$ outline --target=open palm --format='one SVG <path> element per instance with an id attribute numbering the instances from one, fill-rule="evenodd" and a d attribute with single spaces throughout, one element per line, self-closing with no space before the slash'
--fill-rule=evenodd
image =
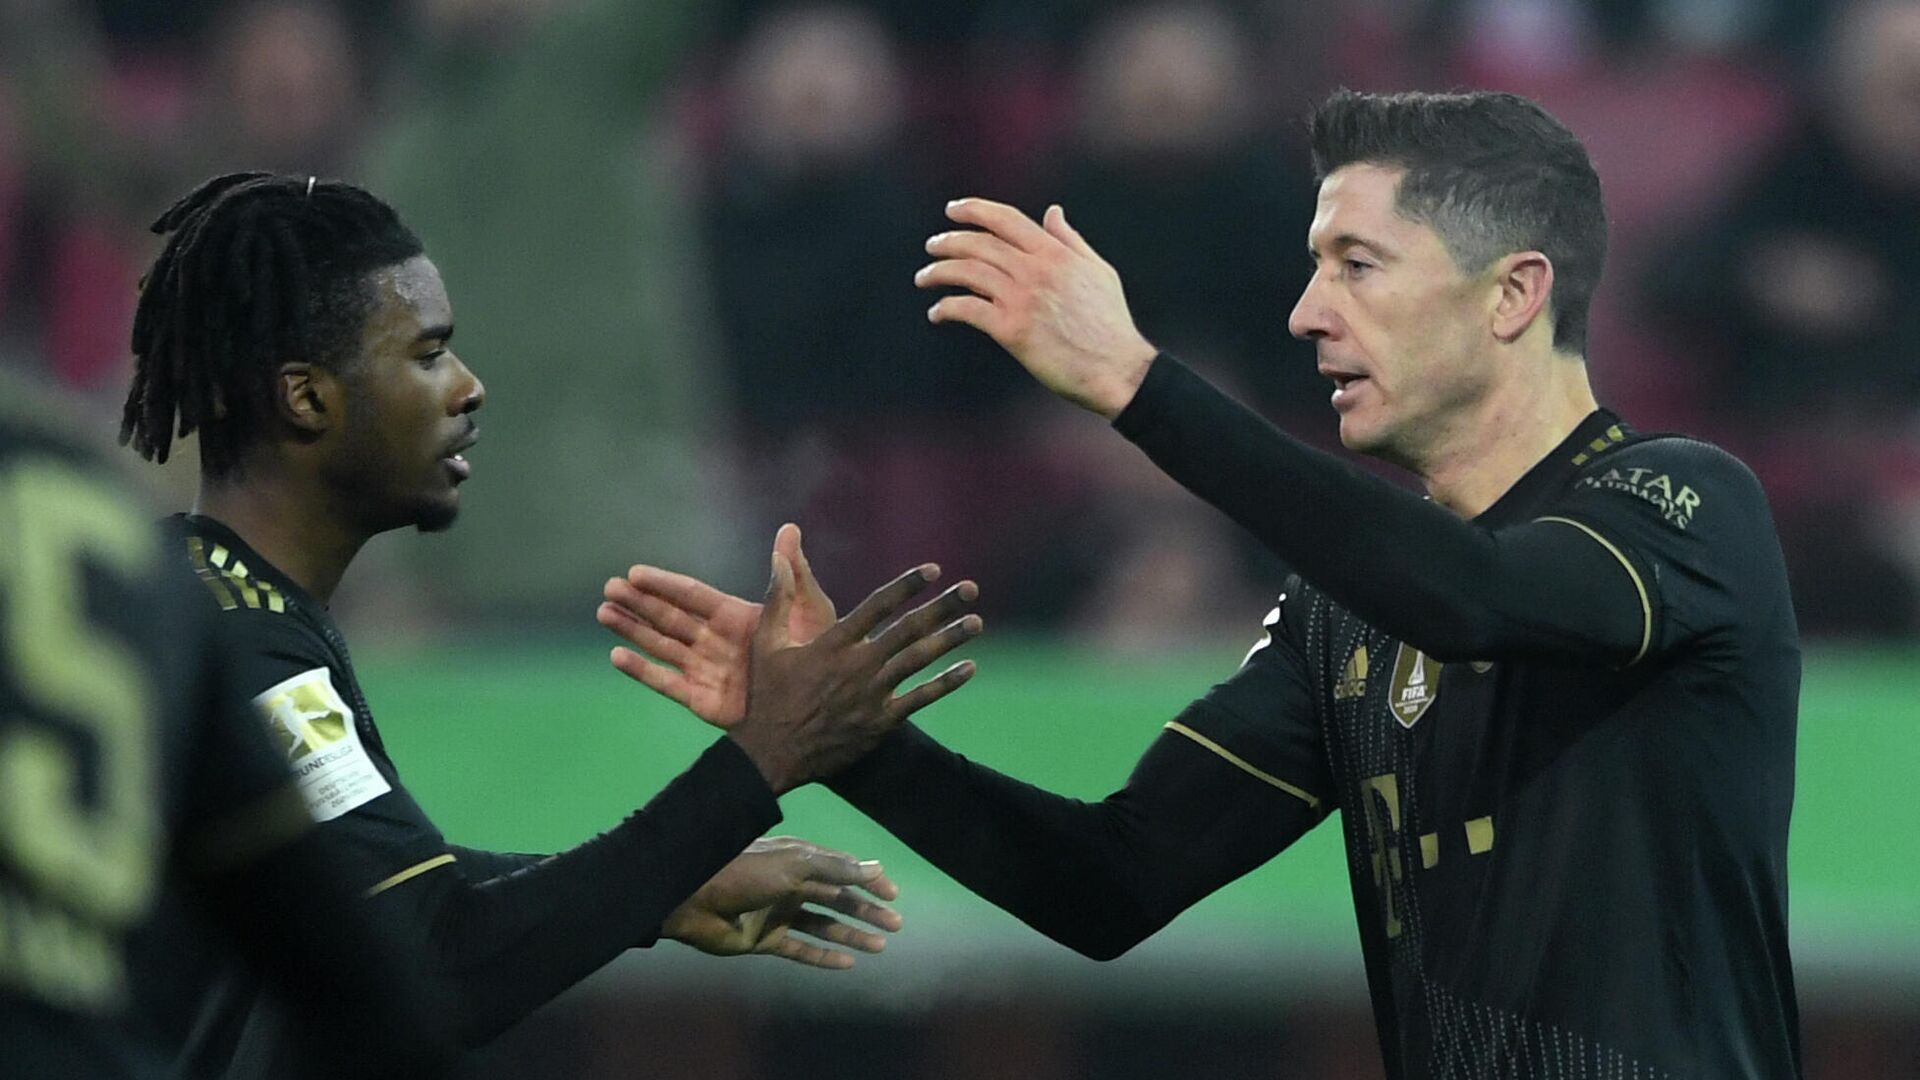
<path id="1" fill-rule="evenodd" d="M 638 564 L 623 578 L 608 579 L 597 620 L 636 648 L 614 647 L 610 658 L 616 669 L 685 707 L 710 724 L 726 729 L 738 723 L 746 714 L 750 648 L 763 605 L 724 592 L 687 575 Z M 814 577 L 803 553 L 799 528 L 789 522 L 776 533 L 775 548 L 794 567 L 797 595 L 788 617 L 787 636 L 793 644 L 807 643 L 836 623 L 836 609 Z"/>

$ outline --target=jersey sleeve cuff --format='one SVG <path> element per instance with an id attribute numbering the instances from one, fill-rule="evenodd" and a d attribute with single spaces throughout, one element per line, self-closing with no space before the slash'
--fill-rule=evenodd
<path id="1" fill-rule="evenodd" d="M 914 791 L 914 774 L 917 762 L 928 747 L 929 739 L 909 722 L 904 724 L 858 761 L 825 781 L 825 785 L 857 808 L 863 809 L 884 802 L 889 798 Z"/>
<path id="2" fill-rule="evenodd" d="M 712 784 L 717 792 L 745 812 L 763 819 L 765 827 L 777 823 L 782 816 L 776 797 L 756 765 L 734 741 L 723 736 L 717 739 L 701 756 L 688 771 L 688 778 L 698 775 L 702 784 Z"/>
<path id="3" fill-rule="evenodd" d="M 1165 412 L 1167 399 L 1174 395 L 1183 374 L 1191 376 L 1191 372 L 1172 355 L 1163 351 L 1155 357 L 1133 397 L 1112 422 L 1114 429 L 1131 441 L 1136 441 L 1153 428 Z"/>

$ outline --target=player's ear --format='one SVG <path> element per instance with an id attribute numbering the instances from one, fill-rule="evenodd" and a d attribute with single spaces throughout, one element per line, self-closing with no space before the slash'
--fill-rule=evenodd
<path id="1" fill-rule="evenodd" d="M 286 362 L 279 367 L 273 387 L 274 404 L 282 419 L 304 435 L 316 438 L 338 423 L 344 388 L 332 372 L 305 362 Z"/>
<path id="2" fill-rule="evenodd" d="M 1523 335 L 1547 310 L 1554 278 L 1553 264 L 1545 254 L 1537 251 L 1526 251 L 1506 256 L 1496 262 L 1494 283 L 1498 290 L 1492 312 L 1492 332 L 1502 342 L 1511 343 Z"/>

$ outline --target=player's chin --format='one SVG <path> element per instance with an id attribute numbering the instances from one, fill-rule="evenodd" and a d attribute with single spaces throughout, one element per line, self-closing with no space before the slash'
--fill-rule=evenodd
<path id="1" fill-rule="evenodd" d="M 1382 426 L 1364 410 L 1357 410 L 1340 415 L 1339 434 L 1343 446 L 1352 451 L 1365 454 L 1375 452 L 1385 443 Z"/>
<path id="2" fill-rule="evenodd" d="M 424 500 L 418 505 L 413 516 L 416 529 L 423 533 L 445 531 L 453 525 L 459 513 L 459 492 L 449 487 L 446 491 L 430 499 Z"/>

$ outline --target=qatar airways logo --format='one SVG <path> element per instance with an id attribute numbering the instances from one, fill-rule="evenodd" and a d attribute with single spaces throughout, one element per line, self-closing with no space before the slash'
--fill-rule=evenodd
<path id="1" fill-rule="evenodd" d="M 1674 480 L 1671 475 L 1644 468 L 1622 468 L 1614 467 L 1599 475 L 1582 478 L 1580 486 L 1600 490 L 1629 494 L 1649 503 L 1659 510 L 1664 520 L 1682 530 L 1690 527 L 1695 512 L 1702 503 L 1699 494 L 1688 485 Z"/>

